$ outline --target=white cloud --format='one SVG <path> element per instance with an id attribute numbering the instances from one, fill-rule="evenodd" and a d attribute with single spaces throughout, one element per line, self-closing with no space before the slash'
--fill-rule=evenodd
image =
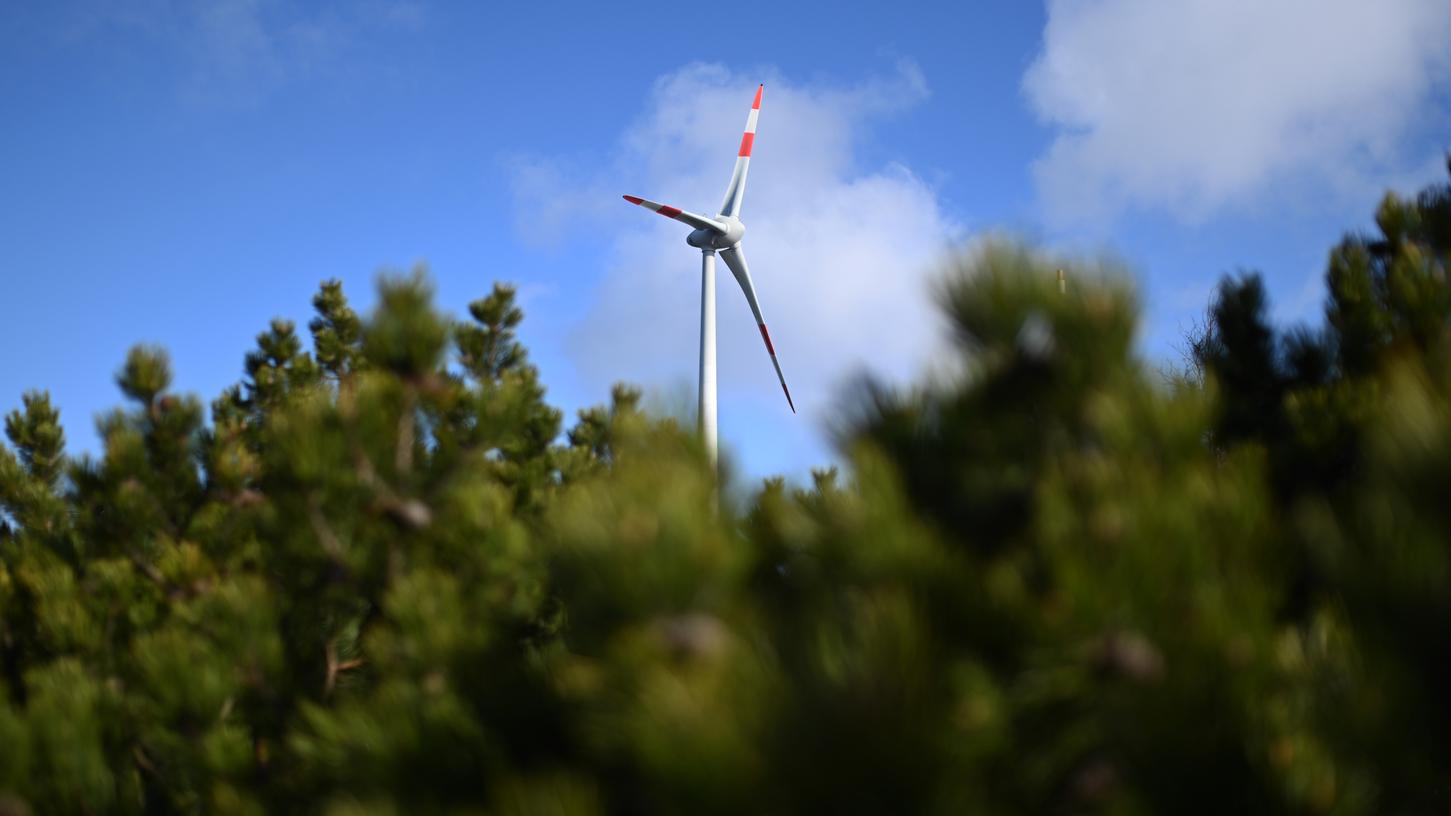
<path id="1" fill-rule="evenodd" d="M 1024 91 L 1040 119 L 1058 129 L 1056 139 L 1033 168 L 1040 191 L 1053 216 L 1067 221 L 1108 219 L 1126 207 L 1167 208 L 1186 220 L 1201 219 L 1220 207 L 1249 200 L 1288 182 L 1311 180 L 1322 189 L 1362 192 L 1361 187 L 1378 188 L 1426 158 L 1403 156 L 1406 135 L 1424 115 L 1431 90 L 1451 77 L 1451 2 L 1436 0 L 1049 0 L 1042 50 L 1024 77 Z"/>
<path id="2" fill-rule="evenodd" d="M 799 410 L 816 415 L 845 377 L 865 368 L 891 377 L 919 371 L 942 336 L 928 285 L 945 250 L 961 233 L 929 185 L 904 165 L 858 166 L 858 138 L 879 121 L 926 98 L 926 85 L 916 68 L 904 63 L 895 74 L 845 88 L 768 77 L 742 218 L 749 227 L 743 243 L 766 318 Z M 738 74 L 714 65 L 692 65 L 658 80 L 643 115 L 624 133 L 606 171 L 589 177 L 550 159 L 516 160 L 513 177 L 522 233 L 538 243 L 565 230 L 563 214 L 589 214 L 607 259 L 588 312 L 569 338 L 568 350 L 590 387 L 600 393 L 611 381 L 626 380 L 668 390 L 694 380 L 697 360 L 701 255 L 684 243 L 689 228 L 624 203 L 620 194 L 640 195 L 699 212 L 714 213 L 724 191 L 758 75 Z M 719 365 L 723 423 L 730 411 L 780 417 L 782 433 L 799 433 L 800 421 L 792 422 L 743 296 L 724 263 L 718 263 Z"/>
<path id="3" fill-rule="evenodd" d="M 417 0 L 366 0 L 338 6 L 306 7 L 277 0 L 104 0 L 81 4 L 76 11 L 70 36 L 83 42 L 118 30 L 141 33 L 163 49 L 181 58 L 182 70 L 176 72 L 184 94 L 190 101 L 223 106 L 256 104 L 285 84 L 338 68 L 369 34 L 416 31 L 426 23 L 426 7 Z"/>

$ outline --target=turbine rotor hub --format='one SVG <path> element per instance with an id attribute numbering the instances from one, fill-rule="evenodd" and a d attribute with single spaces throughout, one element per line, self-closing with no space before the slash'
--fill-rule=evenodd
<path id="1" fill-rule="evenodd" d="M 737 218 L 733 216 L 717 216 L 715 220 L 722 222 L 728 230 L 723 234 L 710 229 L 696 229 L 689 234 L 686 240 L 688 245 L 705 250 L 723 250 L 734 246 L 739 243 L 745 232 L 745 225 Z"/>

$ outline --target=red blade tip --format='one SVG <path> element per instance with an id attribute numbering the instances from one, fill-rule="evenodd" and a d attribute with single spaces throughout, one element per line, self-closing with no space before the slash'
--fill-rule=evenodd
<path id="1" fill-rule="evenodd" d="M 639 205 L 643 202 L 641 198 L 629 195 L 624 195 L 623 199 L 633 204 Z"/>
<path id="2" fill-rule="evenodd" d="M 752 107 L 754 109 L 760 109 L 762 97 L 764 87 L 763 83 L 759 86 L 755 96 Z"/>

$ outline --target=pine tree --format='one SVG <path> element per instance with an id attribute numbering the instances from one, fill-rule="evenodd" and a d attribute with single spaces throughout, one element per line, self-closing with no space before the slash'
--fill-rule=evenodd
<path id="1" fill-rule="evenodd" d="M 898 390 L 868 381 L 837 421 L 844 467 L 815 472 L 809 487 L 767 479 L 737 510 L 690 432 L 641 410 L 639 391 L 623 385 L 565 429 L 517 335 L 523 317 L 513 289 L 499 285 L 459 322 L 439 313 L 424 269 L 382 276 L 373 313 L 355 315 L 336 280 L 318 290 L 309 350 L 291 322 L 274 321 L 243 359 L 242 379 L 210 404 L 174 392 L 162 350 L 133 348 L 116 377 L 126 404 L 100 418 L 99 452 L 69 459 L 59 413 L 42 391 L 23 395 L 0 452 L 0 813 L 1221 812 L 1365 813 L 1437 811 L 1451 760 L 1446 734 L 1451 522 L 1442 493 L 1451 476 L 1451 297 L 1447 288 L 1451 186 L 1381 203 L 1379 238 L 1350 237 L 1330 254 L 1325 328 L 1282 331 L 1270 325 L 1264 289 L 1252 275 L 1225 280 L 1201 348 L 1204 377 L 1165 384 L 1133 346 L 1138 306 L 1125 272 L 1108 262 L 1062 260 L 1020 243 L 994 242 L 958 257 L 938 292 L 955 341 L 956 374 Z"/>
<path id="2" fill-rule="evenodd" d="M 1451 766 L 1438 735 L 1451 725 L 1451 713 L 1438 699 L 1451 657 L 1440 646 L 1451 620 L 1444 602 L 1448 528 L 1440 496 L 1449 452 L 1441 442 L 1451 406 L 1445 373 L 1451 360 L 1451 183 L 1431 186 L 1412 201 L 1388 193 L 1375 214 L 1380 236 L 1349 236 L 1330 252 L 1324 331 L 1297 329 L 1274 335 L 1258 317 L 1263 344 L 1238 349 L 1223 340 L 1243 318 L 1222 307 L 1210 332 L 1218 341 L 1207 363 L 1220 392 L 1220 440 L 1262 449 L 1277 476 L 1278 512 L 1290 570 L 1291 608 L 1303 621 L 1297 634 L 1297 661 L 1304 661 L 1316 682 L 1304 695 L 1323 712 L 1321 751 L 1340 750 L 1342 798 L 1373 810 L 1403 812 L 1434 811 L 1444 803 L 1436 782 Z M 1243 398 L 1245 388 L 1260 390 L 1254 417 Z M 1219 302 L 1223 307 L 1236 284 L 1225 282 Z M 1235 371 L 1255 371 L 1239 387 Z"/>

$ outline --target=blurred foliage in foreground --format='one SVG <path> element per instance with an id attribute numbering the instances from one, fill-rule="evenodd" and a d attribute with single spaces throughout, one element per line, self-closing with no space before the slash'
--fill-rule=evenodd
<path id="1" fill-rule="evenodd" d="M 385 279 L 375 314 L 360 320 L 333 282 L 317 294 L 310 353 L 290 323 L 276 321 L 245 358 L 246 379 L 210 406 L 172 392 L 165 354 L 137 347 L 117 376 L 129 405 L 101 419 L 104 454 L 67 460 L 57 412 L 40 392 L 7 417 L 0 464 L 0 813 L 599 813 L 603 812 L 1424 813 L 1451 808 L 1451 462 L 1451 187 L 1407 201 L 1388 196 L 1377 213 L 1381 236 L 1347 239 L 1330 254 L 1325 329 L 1281 334 L 1267 324 L 1264 290 L 1254 277 L 1225 280 L 1194 346 L 1196 375 L 1166 381 L 1133 354 L 1137 304 L 1116 270 L 1069 263 L 1070 291 L 1058 294 L 1051 259 L 1002 242 L 962 260 L 940 292 L 961 359 L 959 376 L 904 392 L 870 387 L 840 422 L 850 478 L 823 471 L 809 490 L 768 482 L 741 510 L 712 511 L 716 485 L 688 431 L 641 414 L 629 389 L 563 430 L 513 332 L 522 317 L 507 287 L 474 304 L 461 324 L 438 315 L 422 276 Z"/>

